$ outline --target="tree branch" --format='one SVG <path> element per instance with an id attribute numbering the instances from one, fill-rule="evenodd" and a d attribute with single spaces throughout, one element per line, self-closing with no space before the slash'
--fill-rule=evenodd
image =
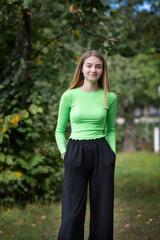
<path id="1" fill-rule="evenodd" d="M 117 43 L 119 42 L 117 40 L 105 38 L 104 36 L 99 35 L 99 34 L 88 31 L 86 28 L 82 28 L 82 31 L 86 32 L 86 33 L 98 38 L 100 38 L 107 41 Z"/>
<path id="2" fill-rule="evenodd" d="M 71 27 L 65 31 L 61 32 L 59 35 L 55 36 L 54 40 L 55 38 L 56 40 L 67 34 L 73 30 L 75 26 L 75 25 Z M 42 46 L 34 55 L 31 60 L 32 60 L 39 55 L 43 48 L 49 45 L 53 40 L 52 38 L 52 41 L 49 41 Z"/>

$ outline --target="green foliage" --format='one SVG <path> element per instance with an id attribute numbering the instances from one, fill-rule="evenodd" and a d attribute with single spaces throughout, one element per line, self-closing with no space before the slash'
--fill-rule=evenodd
<path id="1" fill-rule="evenodd" d="M 47 133 L 47 128 L 43 132 L 41 128 L 43 124 L 40 119 L 41 114 L 43 113 L 43 109 L 34 104 L 29 106 L 28 111 L 24 110 L 16 114 L 9 115 L 0 121 L 2 122 L 1 126 L 2 132 L 0 133 L 1 139 L 0 164 L 0 187 L 1 203 L 20 201 L 22 202 L 40 200 L 44 202 L 51 201 L 59 199 L 62 190 L 63 168 L 63 160 L 59 161 L 58 153 L 54 144 L 47 141 L 47 137 L 45 144 L 43 141 L 43 137 L 46 130 Z M 50 134 L 50 127 L 49 132 Z"/>
<path id="2" fill-rule="evenodd" d="M 32 201 L 36 200 L 51 201 L 59 198 L 61 194 L 64 168 L 62 159 L 56 145 L 54 135 L 56 125 L 60 96 L 69 86 L 79 57 L 85 51 L 92 48 L 100 51 L 108 56 L 120 55 L 128 57 L 136 56 L 138 52 L 148 53 L 159 58 L 158 41 L 158 16 L 155 12 L 151 14 L 146 12 L 139 13 L 134 7 L 138 2 L 133 0 L 133 4 L 120 4 L 118 8 L 113 10 L 107 1 L 74 1 L 68 0 L 54 1 L 48 0 L 44 1 L 36 0 L 1 0 L 0 5 L 0 30 L 1 34 L 0 43 L 0 72 L 0 125 L 2 130 L 0 134 L 0 197 L 3 202 L 12 201 Z M 143 104 L 150 99 L 148 89 L 153 97 L 157 84 L 157 76 L 153 70 L 158 71 L 153 67 L 156 62 L 150 62 L 150 70 L 146 70 L 146 57 L 140 57 L 134 60 L 117 57 L 111 59 L 117 64 L 113 68 L 109 66 L 113 88 L 122 96 L 124 92 L 129 93 L 124 95 L 124 99 L 120 99 L 123 103 L 126 99 L 133 104 L 135 99 L 134 94 L 142 89 L 144 85 L 148 87 L 144 92 Z M 141 62 L 146 79 L 144 83 L 141 68 L 137 69 L 136 74 L 131 70 L 134 65 L 134 71 Z M 136 82 L 135 89 L 126 84 L 131 71 L 132 80 L 128 83 Z M 123 128 L 118 138 L 118 145 L 123 137 Z M 139 20 L 142 16 L 146 24 L 139 24 Z M 119 66 L 117 73 L 114 69 Z M 136 104 L 138 105 L 142 98 Z"/>
<path id="3" fill-rule="evenodd" d="M 109 78 L 110 83 L 111 81 L 111 86 L 114 91 L 119 94 L 118 103 L 119 104 L 118 109 L 120 113 L 121 111 L 121 116 L 123 116 L 123 111 L 124 107 L 128 107 L 128 108 L 133 110 L 137 107 L 143 106 L 147 106 L 151 102 L 156 104 L 158 97 L 158 92 L 157 90 L 159 82 L 159 58 L 156 58 L 157 55 L 149 56 L 142 54 L 138 54 L 132 58 L 121 57 L 119 54 L 108 58 Z"/>

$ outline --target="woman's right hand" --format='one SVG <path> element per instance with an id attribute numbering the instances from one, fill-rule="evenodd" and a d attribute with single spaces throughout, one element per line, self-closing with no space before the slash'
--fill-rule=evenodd
<path id="1" fill-rule="evenodd" d="M 65 153 L 62 155 L 64 161 L 64 157 Z"/>

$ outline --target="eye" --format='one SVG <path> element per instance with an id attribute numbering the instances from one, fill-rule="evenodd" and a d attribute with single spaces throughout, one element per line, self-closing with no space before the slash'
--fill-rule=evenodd
<path id="1" fill-rule="evenodd" d="M 101 66 L 97 66 L 98 70 L 99 69 L 103 68 Z"/>

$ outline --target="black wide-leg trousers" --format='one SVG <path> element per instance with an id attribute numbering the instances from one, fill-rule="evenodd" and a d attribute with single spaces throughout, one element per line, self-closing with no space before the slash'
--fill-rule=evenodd
<path id="1" fill-rule="evenodd" d="M 98 139 L 84 140 L 79 140 L 69 139 L 64 159 L 64 163 L 65 169 L 62 196 L 62 215 L 61 224 L 58 236 L 58 240 L 84 240 L 84 224 L 85 220 L 86 206 L 88 183 L 89 181 L 90 210 L 90 231 L 88 240 L 113 240 L 113 223 L 114 201 L 114 178 L 115 158 L 115 154 L 104 137 Z"/>

